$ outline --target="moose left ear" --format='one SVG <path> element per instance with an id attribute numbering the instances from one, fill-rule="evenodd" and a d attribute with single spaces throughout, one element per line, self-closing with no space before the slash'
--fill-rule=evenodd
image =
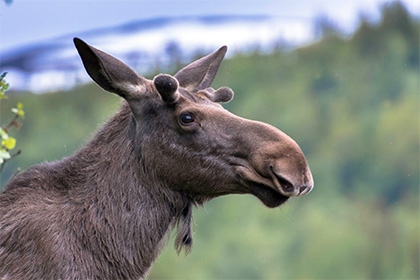
<path id="1" fill-rule="evenodd" d="M 114 93 L 122 97 L 128 101 L 138 98 L 139 95 L 143 94 L 146 88 L 147 81 L 136 73 L 136 72 L 124 63 L 116 58 L 104 52 L 89 45 L 80 39 L 78 38 L 74 38 L 74 43 L 86 70 L 90 77 L 101 87 L 106 90 Z"/>
<path id="2" fill-rule="evenodd" d="M 201 91 L 197 93 L 198 95 L 202 94 L 204 95 L 210 100 L 217 103 L 225 103 L 231 101 L 233 98 L 234 94 L 233 90 L 227 87 L 222 87 L 216 90 L 212 88 L 208 88 Z"/>

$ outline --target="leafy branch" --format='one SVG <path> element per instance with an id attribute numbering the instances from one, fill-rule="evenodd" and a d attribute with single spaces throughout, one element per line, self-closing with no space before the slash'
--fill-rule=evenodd
<path id="1" fill-rule="evenodd" d="M 11 109 L 11 110 L 14 115 L 12 119 L 5 125 L 0 127 L 0 172 L 2 171 L 6 163 L 21 153 L 20 149 L 15 152 L 10 152 L 16 147 L 16 139 L 8 134 L 11 128 L 19 129 L 20 127 L 19 119 L 23 119 L 25 115 L 23 108 L 23 104 L 19 102 L 16 107 Z M 3 99 L 7 99 L 6 91 L 9 89 L 9 85 L 5 79 L 7 74 L 5 71 L 0 77 L 0 101 Z"/>

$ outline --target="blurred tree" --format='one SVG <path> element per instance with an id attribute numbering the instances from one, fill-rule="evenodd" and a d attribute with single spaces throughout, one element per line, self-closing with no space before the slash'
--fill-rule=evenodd
<path id="1" fill-rule="evenodd" d="M 182 50 L 178 43 L 174 41 L 171 41 L 166 44 L 165 49 L 165 53 L 167 54 L 168 60 L 168 64 L 167 68 L 174 68 L 169 70 L 175 71 L 181 67 L 182 59 Z"/>
<path id="2" fill-rule="evenodd" d="M 374 57 L 380 54 L 382 50 L 383 40 L 382 34 L 377 32 L 370 22 L 366 18 L 362 17 L 359 27 L 356 31 L 353 36 L 353 41 L 356 45 L 358 52 L 365 57 Z"/>
<path id="3" fill-rule="evenodd" d="M 420 31 L 417 24 L 417 27 L 411 19 L 409 12 L 402 2 L 398 1 L 394 1 L 383 5 L 381 10 L 382 16 L 381 23 L 379 27 L 379 31 L 385 32 L 388 34 L 400 34 L 408 49 L 405 62 L 411 67 L 418 68 L 420 59 L 419 55 L 420 43 Z M 393 39 L 395 40 L 395 35 Z"/>
<path id="4" fill-rule="evenodd" d="M 387 32 L 391 32 L 395 31 L 403 33 L 403 37 L 410 40 L 410 38 L 414 32 L 414 27 L 410 18 L 408 11 L 404 5 L 399 1 L 393 1 L 383 4 L 381 11 L 381 21 L 379 30 L 382 30 Z"/>
<path id="5" fill-rule="evenodd" d="M 319 39 L 326 38 L 334 36 L 338 36 L 342 33 L 341 32 L 337 24 L 329 17 L 325 15 L 320 15 L 315 18 L 314 23 L 314 32 L 315 38 Z"/>

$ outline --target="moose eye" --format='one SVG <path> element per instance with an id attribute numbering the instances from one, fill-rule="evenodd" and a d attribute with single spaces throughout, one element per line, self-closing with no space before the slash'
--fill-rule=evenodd
<path id="1" fill-rule="evenodd" d="M 182 125 L 188 125 L 194 122 L 195 120 L 195 116 L 191 113 L 184 113 L 180 115 L 180 121 Z"/>

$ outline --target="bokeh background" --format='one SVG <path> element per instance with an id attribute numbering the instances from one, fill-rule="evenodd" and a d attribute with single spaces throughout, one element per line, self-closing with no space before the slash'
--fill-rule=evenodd
<path id="1" fill-rule="evenodd" d="M 235 99 L 224 106 L 237 115 L 270 123 L 287 133 L 299 143 L 307 156 L 315 181 L 315 188 L 309 195 L 291 200 L 279 209 L 267 209 L 256 198 L 246 195 L 227 196 L 213 200 L 201 208 L 194 209 L 194 247 L 189 255 L 176 255 L 171 239 L 150 272 L 149 279 L 419 279 L 420 222 L 419 171 L 420 64 L 419 49 L 420 36 L 419 5 L 412 1 L 196 1 L 138 1 L 17 1 L 0 3 L 0 72 L 7 71 L 10 78 L 9 98 L 0 102 L 0 122 L 3 126 L 13 115 L 9 109 L 22 101 L 26 113 L 20 129 L 12 132 L 22 153 L 7 164 L 2 172 L 0 188 L 18 168 L 24 169 L 35 163 L 55 160 L 70 154 L 84 143 L 97 128 L 118 108 L 119 98 L 102 91 L 94 84 L 82 82 L 74 86 L 47 88 L 41 92 L 33 88 L 37 81 L 25 84 L 20 79 L 34 74 L 10 66 L 7 55 L 15 49 L 33 51 L 33 42 L 56 40 L 58 36 L 70 41 L 78 33 L 140 19 L 192 15 L 265 15 L 297 20 L 307 27 L 297 41 L 289 41 L 281 33 L 271 44 L 254 42 L 240 48 L 234 48 L 222 65 L 213 87 L 230 86 L 235 92 Z M 181 45 L 164 50 L 174 58 L 167 63 L 149 64 L 144 76 L 151 78 L 159 72 L 175 73 L 176 68 L 188 62 Z M 203 49 L 190 53 L 189 60 L 203 52 Z M 342 2 L 354 2 L 354 6 L 348 6 Z M 125 13 L 122 9 L 126 4 L 130 7 Z M 70 7 L 79 6 L 79 13 Z"/>

